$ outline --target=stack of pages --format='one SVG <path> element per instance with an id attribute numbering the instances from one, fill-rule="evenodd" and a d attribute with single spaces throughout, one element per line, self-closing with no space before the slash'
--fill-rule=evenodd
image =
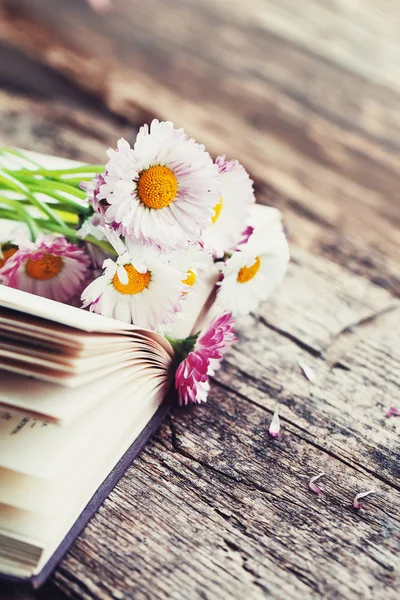
<path id="1" fill-rule="evenodd" d="M 20 579 L 31 579 L 34 585 L 40 584 L 80 531 L 149 437 L 159 425 L 166 409 L 163 401 L 171 382 L 172 348 L 165 338 L 155 333 L 0 285 L 0 571 L 3 576 Z"/>

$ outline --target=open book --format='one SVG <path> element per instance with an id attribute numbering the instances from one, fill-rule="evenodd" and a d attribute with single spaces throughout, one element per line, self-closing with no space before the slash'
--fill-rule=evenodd
<path id="1" fill-rule="evenodd" d="M 172 348 L 166 339 L 156 333 L 0 285 L 0 574 L 7 577 L 31 580 L 35 587 L 41 583 L 64 553 L 132 461 L 150 435 L 157 429 L 167 409 L 164 399 L 171 384 Z M 189 335 L 193 322 L 185 324 Z"/>
<path id="2" fill-rule="evenodd" d="M 30 581 L 35 588 L 43 582 L 128 467 L 149 437 L 157 430 L 168 408 L 166 397 L 172 382 L 173 349 L 165 338 L 156 333 L 0 285 L 0 577 Z M 198 330 L 207 313 L 208 301 L 219 274 L 217 269 L 200 280 L 199 293 L 185 300 L 185 315 L 181 314 L 169 332 L 173 337 L 183 338 Z M 24 153 L 44 167 L 56 169 L 75 167 L 78 163 L 55 157 Z M 17 197 L 18 193 L 1 190 L 4 196 Z M 0 231 L 10 225 L 11 221 L 0 221 Z"/>

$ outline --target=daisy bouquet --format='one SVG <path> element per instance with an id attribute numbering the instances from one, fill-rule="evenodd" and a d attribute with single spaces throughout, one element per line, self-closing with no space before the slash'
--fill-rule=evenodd
<path id="1" fill-rule="evenodd" d="M 119 139 L 116 149 L 107 150 L 108 162 L 104 165 L 81 165 L 61 170 L 45 168 L 31 154 L 4 148 L 0 152 L 0 284 L 15 288 L 159 332 L 166 336 L 175 350 L 176 362 L 175 382 L 179 404 L 206 402 L 210 378 L 220 366 L 224 352 L 234 341 L 234 318 L 254 310 L 259 303 L 266 300 L 283 279 L 289 258 L 288 247 L 279 212 L 274 208 L 256 205 L 252 181 L 240 162 L 220 156 L 214 162 L 204 148 L 171 123 L 155 121 L 141 128 L 132 147 L 125 139 Z M 191 335 L 180 335 L 192 318 L 198 304 L 207 306 L 207 316 L 191 324 Z"/>

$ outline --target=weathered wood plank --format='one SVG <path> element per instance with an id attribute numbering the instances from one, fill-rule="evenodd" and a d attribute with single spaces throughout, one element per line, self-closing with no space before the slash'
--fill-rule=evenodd
<path id="1" fill-rule="evenodd" d="M 224 369 L 218 372 L 208 405 L 187 411 L 175 411 L 153 445 L 148 447 L 74 547 L 56 575 L 57 585 L 80 598 L 111 598 L 128 591 L 136 598 L 265 597 L 350 598 L 397 597 L 400 531 L 398 422 L 384 420 L 385 412 L 399 392 L 400 353 L 393 349 L 400 320 L 400 304 L 388 293 L 322 259 L 296 253 L 289 276 L 280 293 L 256 314 L 239 321 L 239 345 L 229 353 Z M 283 431 L 278 441 L 268 439 L 267 430 L 275 405 L 280 407 Z M 316 497 L 307 489 L 308 479 L 322 470 L 326 474 L 323 497 Z M 356 492 L 375 489 L 364 512 L 357 515 L 351 505 Z M 300 358 L 314 369 L 317 379 L 313 384 L 306 381 L 297 363 Z M 315 314 L 326 316 L 326 333 L 313 323 Z M 308 312 L 297 298 L 303 296 L 298 281 L 307 289 Z M 293 315 L 286 325 L 290 303 Z"/>
<path id="2" fill-rule="evenodd" d="M 90 111 L 79 106 L 67 106 L 61 99 L 46 103 L 39 99 L 29 99 L 5 92 L 0 91 L 0 123 L 2 144 L 19 147 L 35 151 L 63 156 L 82 161 L 95 163 L 106 160 L 105 149 L 115 143 L 116 136 L 123 136 L 130 137 L 136 132 L 132 125 L 127 126 L 124 122 L 92 107 Z M 142 112 L 139 118 L 147 118 Z"/>
<path id="3" fill-rule="evenodd" d="M 229 389 L 243 395 L 247 399 L 273 412 L 275 400 L 280 406 L 283 418 L 298 427 L 309 442 L 318 446 L 359 470 L 364 469 L 400 489 L 398 466 L 399 450 L 397 424 L 385 419 L 386 410 L 398 399 L 399 388 L 400 356 L 397 343 L 397 333 L 400 322 L 400 304 L 377 288 L 378 296 L 373 300 L 373 291 L 369 283 L 353 275 L 351 288 L 346 281 L 348 276 L 336 266 L 320 259 L 308 259 L 308 272 L 302 273 L 304 266 L 292 265 L 286 283 L 278 294 L 255 315 L 244 318 L 240 333 L 240 344 L 228 355 L 226 368 L 217 375 L 217 381 Z M 296 300 L 303 295 L 300 289 L 293 285 L 297 279 L 295 271 L 302 272 L 301 280 L 308 290 L 308 304 L 314 308 L 305 312 L 303 303 Z M 307 381 L 299 365 L 299 361 L 312 368 L 316 379 L 313 383 Z M 320 325 L 315 323 L 315 315 L 326 315 L 326 329 L 321 340 Z M 283 295 L 291 301 L 291 311 L 282 299 Z M 361 304 L 360 298 L 369 305 Z M 261 324 L 269 331 L 264 331 Z"/>
<path id="4" fill-rule="evenodd" d="M 137 107 L 183 126 L 215 154 L 223 152 L 242 158 L 256 180 L 260 201 L 273 203 L 283 210 L 295 243 L 315 253 L 324 254 L 357 273 L 367 274 L 377 283 L 399 293 L 400 285 L 397 269 L 400 253 L 398 241 L 399 205 L 395 196 L 400 183 L 398 167 L 400 120 L 400 95 L 358 77 L 273 33 L 273 20 L 268 30 L 269 1 L 257 22 L 258 0 L 242 3 L 174 1 L 167 6 L 159 0 L 121 3 L 104 21 L 78 0 L 67 4 L 17 0 L 5 3 L 0 22 L 0 36 L 42 61 L 103 101 L 114 112 L 137 122 Z"/>
<path id="5" fill-rule="evenodd" d="M 267 324 L 290 336 L 309 348 L 315 354 L 323 354 L 341 333 L 399 304 L 387 292 L 369 284 L 366 279 L 344 273 L 342 269 L 330 261 L 317 257 L 313 258 L 310 254 L 292 247 L 292 264 L 285 281 L 285 286 L 277 291 L 272 301 L 261 306 L 257 313 Z"/>
<path id="6" fill-rule="evenodd" d="M 400 19 L 392 0 L 386 0 L 379 2 L 372 0 L 357 2 L 339 0 L 308 0 L 300 5 L 296 0 L 282 0 L 278 2 L 271 0 L 252 0 L 245 9 L 240 0 L 234 0 L 235 8 L 239 18 L 244 17 L 255 25 L 313 52 L 318 54 L 322 57 L 372 81 L 379 82 L 399 92 L 400 60 L 400 52 L 398 42 L 398 34 L 400 26 Z M 227 9 L 232 3 L 227 0 L 222 2 Z"/>

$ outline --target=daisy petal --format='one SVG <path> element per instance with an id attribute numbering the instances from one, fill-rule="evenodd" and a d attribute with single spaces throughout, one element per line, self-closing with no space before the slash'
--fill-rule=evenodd
<path id="1" fill-rule="evenodd" d="M 376 493 L 372 490 L 369 491 L 357 494 L 354 498 L 353 503 L 353 505 L 356 510 L 360 510 L 362 507 L 360 503 L 359 504 L 359 500 L 371 494 L 372 493 Z"/>
<path id="2" fill-rule="evenodd" d="M 278 411 L 277 407 L 273 415 L 273 417 L 271 423 L 269 427 L 269 435 L 274 438 L 278 438 L 280 431 L 280 421 Z"/>
<path id="3" fill-rule="evenodd" d="M 218 258 L 222 257 L 225 253 L 233 250 L 240 242 L 243 230 L 243 225 L 247 216 L 248 207 L 256 202 L 253 190 L 253 182 L 241 164 L 235 160 L 226 160 L 225 156 L 219 156 L 215 161 L 220 175 L 221 185 L 221 195 L 215 206 L 211 225 L 205 229 L 202 235 L 202 239 L 206 247 Z"/>
<path id="4" fill-rule="evenodd" d="M 400 416 L 400 409 L 396 407 L 390 407 L 387 412 L 385 416 L 387 417 L 385 418 L 389 418 L 393 416 Z"/>
<path id="5" fill-rule="evenodd" d="M 315 483 L 319 478 L 325 475 L 325 473 L 321 472 L 321 473 L 311 478 L 309 482 L 309 489 L 313 492 L 317 494 L 319 494 L 323 493 L 323 489 L 322 491 Z"/>

